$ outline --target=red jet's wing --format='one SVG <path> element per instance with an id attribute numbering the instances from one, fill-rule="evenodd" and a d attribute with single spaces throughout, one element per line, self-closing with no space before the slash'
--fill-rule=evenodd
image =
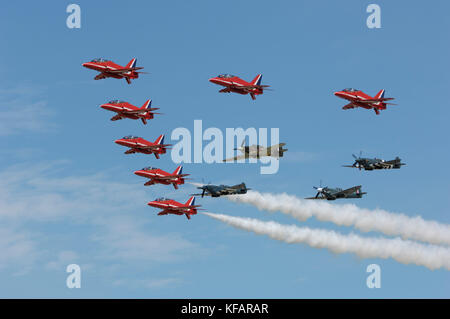
<path id="1" fill-rule="evenodd" d="M 345 110 L 348 109 L 352 109 L 356 107 L 353 103 L 350 103 L 346 105 L 341 108 Z"/>
<path id="2" fill-rule="evenodd" d="M 151 177 L 152 180 L 160 180 L 165 181 L 174 179 L 174 180 L 178 178 L 178 176 L 159 176 L 157 177 Z"/>
<path id="3" fill-rule="evenodd" d="M 228 89 L 229 88 L 237 89 L 249 92 L 253 91 L 251 90 L 259 89 L 263 90 L 266 87 L 270 87 L 267 85 L 237 85 L 231 84 L 233 85 L 228 85 Z"/>
<path id="4" fill-rule="evenodd" d="M 110 69 L 106 70 L 105 72 L 117 74 L 126 73 L 138 70 L 143 69 L 143 67 L 137 67 L 135 68 L 126 68 L 114 70 Z"/>

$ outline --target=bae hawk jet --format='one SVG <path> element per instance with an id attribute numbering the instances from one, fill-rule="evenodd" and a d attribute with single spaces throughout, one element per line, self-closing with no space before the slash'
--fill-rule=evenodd
<path id="1" fill-rule="evenodd" d="M 185 215 L 188 219 L 192 218 L 189 216 L 197 214 L 198 207 L 202 205 L 195 205 L 195 197 L 191 196 L 185 204 L 183 204 L 171 199 L 159 198 L 155 200 L 148 203 L 149 206 L 157 208 L 162 209 L 162 211 L 158 213 L 158 216 L 170 214 L 179 215 Z"/>
<path id="2" fill-rule="evenodd" d="M 250 83 L 234 75 L 226 74 L 221 74 L 216 77 L 210 78 L 209 81 L 215 84 L 220 85 L 226 87 L 218 92 L 223 93 L 228 93 L 232 92 L 244 95 L 249 94 L 254 101 L 257 95 L 263 94 L 264 90 L 270 86 L 266 85 L 261 85 L 262 74 L 258 74 Z"/>
<path id="3" fill-rule="evenodd" d="M 153 119 L 155 114 L 162 114 L 153 112 L 154 111 L 160 109 L 151 107 L 152 100 L 150 99 L 144 103 L 142 107 L 138 107 L 131 104 L 127 102 L 118 100 L 113 100 L 101 105 L 100 107 L 109 111 L 118 113 L 109 120 L 114 121 L 120 120 L 124 118 L 135 119 L 133 120 L 140 119 L 144 125 L 147 124 L 147 120 Z"/>
<path id="4" fill-rule="evenodd" d="M 341 91 L 335 92 L 334 95 L 340 98 L 350 101 L 350 103 L 342 107 L 345 110 L 360 107 L 367 109 L 373 109 L 378 116 L 381 110 L 385 110 L 387 105 L 395 105 L 394 103 L 385 103 L 395 98 L 384 98 L 385 91 L 384 89 L 379 91 L 374 97 L 372 97 L 359 90 L 351 88 L 348 88 Z"/>
<path id="5" fill-rule="evenodd" d="M 120 79 L 125 78 L 128 84 L 131 84 L 131 79 L 137 79 L 140 73 L 146 73 L 137 71 L 144 68 L 142 67 L 136 67 L 136 59 L 134 58 L 124 67 L 117 64 L 109 60 L 102 58 L 98 58 L 92 60 L 88 62 L 83 63 L 82 66 L 100 72 L 94 79 L 97 80 L 108 78 L 113 78 Z"/>

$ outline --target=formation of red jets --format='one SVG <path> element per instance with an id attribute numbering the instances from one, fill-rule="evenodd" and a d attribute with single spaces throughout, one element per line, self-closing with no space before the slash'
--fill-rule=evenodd
<path id="1" fill-rule="evenodd" d="M 81 64 L 85 67 L 99 72 L 94 79 L 98 80 L 107 78 L 124 79 L 130 84 L 132 79 L 137 79 L 141 73 L 146 73 L 139 71 L 144 67 L 136 67 L 136 59 L 134 58 L 124 67 L 106 59 L 98 58 Z M 253 101 L 257 95 L 261 95 L 270 86 L 261 84 L 262 75 L 258 74 L 252 81 L 248 82 L 234 75 L 222 74 L 209 79 L 210 82 L 224 87 L 219 93 L 236 93 L 244 95 L 249 94 Z M 155 111 L 160 108 L 151 108 L 152 99 L 148 99 L 140 108 L 125 101 L 113 100 L 101 105 L 103 109 L 117 113 L 110 121 L 117 121 L 125 118 L 142 121 L 145 126 L 148 120 L 154 119 Z M 394 98 L 384 98 L 384 90 L 379 91 L 374 98 L 357 89 L 344 89 L 333 94 L 350 102 L 342 108 L 345 110 L 360 107 L 367 109 L 373 109 L 377 115 L 389 105 L 388 101 Z M 128 148 L 125 154 L 141 153 L 146 154 L 153 154 L 158 160 L 161 154 L 165 154 L 170 144 L 164 144 L 164 133 L 153 142 L 148 141 L 140 137 L 134 136 L 126 136 L 114 142 Z M 171 185 L 176 189 L 185 182 L 185 177 L 190 174 L 182 174 L 182 167 L 180 164 L 172 174 L 158 168 L 148 167 L 135 171 L 136 175 L 150 179 L 143 185 L 147 186 L 156 184 Z M 169 214 L 184 215 L 189 219 L 191 215 L 196 215 L 199 205 L 195 205 L 195 197 L 191 196 L 184 204 L 171 199 L 159 198 L 148 203 L 148 205 L 162 210 L 157 215 L 165 215 Z"/>

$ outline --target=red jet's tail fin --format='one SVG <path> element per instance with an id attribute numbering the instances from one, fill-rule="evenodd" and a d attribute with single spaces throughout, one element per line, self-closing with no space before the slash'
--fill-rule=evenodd
<path id="1" fill-rule="evenodd" d="M 136 66 L 136 58 L 134 58 L 124 67 L 127 68 L 135 68 Z"/>
<path id="2" fill-rule="evenodd" d="M 185 204 L 187 206 L 191 206 L 195 204 L 195 196 L 192 196 L 192 198 L 191 196 Z"/>
<path id="3" fill-rule="evenodd" d="M 384 98 L 385 90 L 384 89 L 380 90 L 375 96 L 374 99 L 377 99 Z"/>
<path id="4" fill-rule="evenodd" d="M 141 108 L 142 109 L 149 109 L 151 106 L 152 100 L 150 99 L 146 101 Z"/>
<path id="5" fill-rule="evenodd" d="M 380 114 L 379 109 L 384 109 L 386 108 L 386 104 L 381 101 L 376 103 L 375 102 L 375 107 L 374 109 L 376 114 L 378 115 Z M 384 97 L 385 91 L 386 90 L 382 89 L 375 95 L 374 99 L 383 99 Z"/>
<path id="6" fill-rule="evenodd" d="M 259 74 L 252 80 L 251 84 L 254 85 L 261 85 L 262 75 L 263 74 Z"/>
<path id="7" fill-rule="evenodd" d="M 181 165 L 177 167 L 173 173 L 173 175 L 178 175 L 182 174 L 182 167 L 183 169 L 182 165 Z"/>
<path id="8" fill-rule="evenodd" d="M 164 134 L 161 135 L 156 139 L 155 144 L 163 144 L 164 142 Z"/>

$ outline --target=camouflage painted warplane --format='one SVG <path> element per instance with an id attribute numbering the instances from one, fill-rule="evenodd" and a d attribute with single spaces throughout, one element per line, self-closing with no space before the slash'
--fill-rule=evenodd
<path id="1" fill-rule="evenodd" d="M 360 153 L 359 157 L 353 154 L 352 155 L 356 161 L 351 165 L 343 165 L 343 167 L 348 167 L 361 169 L 368 170 L 391 169 L 400 169 L 402 165 L 406 165 L 405 163 L 401 163 L 401 159 L 397 156 L 396 158 L 392 160 L 386 161 L 382 159 L 374 158 L 362 158 Z"/>
<path id="2" fill-rule="evenodd" d="M 246 187 L 245 183 L 241 183 L 233 186 L 223 185 L 211 185 L 213 184 L 203 185 L 196 188 L 201 189 L 202 189 L 202 193 L 200 194 L 192 194 L 192 196 L 199 196 L 203 197 L 205 196 L 218 197 L 226 195 L 245 194 L 246 194 L 248 190 L 250 190 L 251 189 Z"/>
<path id="3" fill-rule="evenodd" d="M 334 188 L 324 187 L 320 186 L 320 187 L 313 186 L 313 188 L 317 190 L 317 193 L 315 197 L 304 198 L 309 199 L 334 200 L 342 198 L 362 198 L 362 195 L 366 194 L 366 192 L 361 192 L 361 185 L 355 186 L 344 190 L 341 188 Z"/>
<path id="4" fill-rule="evenodd" d="M 236 156 L 232 158 L 224 159 L 223 162 L 230 161 L 234 161 L 242 159 L 255 158 L 259 158 L 263 157 L 268 156 L 274 157 L 278 159 L 284 155 L 284 152 L 288 151 L 288 149 L 282 149 L 287 143 L 282 143 L 275 145 L 267 147 L 259 145 L 244 146 L 245 140 L 244 138 L 240 147 L 233 149 L 239 151 L 244 154 Z"/>

